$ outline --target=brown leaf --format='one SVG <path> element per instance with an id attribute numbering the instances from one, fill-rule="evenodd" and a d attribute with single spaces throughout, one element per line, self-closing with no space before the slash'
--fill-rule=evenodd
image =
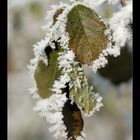
<path id="1" fill-rule="evenodd" d="M 69 98 L 68 100 L 65 104 L 63 110 L 63 112 L 62 112 L 64 116 L 63 121 L 64 119 L 64 123 L 67 129 L 68 137 L 71 140 L 76 140 L 76 137 L 79 136 L 81 131 L 82 131 L 83 127 L 83 121 L 81 113 L 79 109 L 75 103 L 71 104 L 71 100 Z"/>
<path id="2" fill-rule="evenodd" d="M 69 82 L 68 84 L 67 82 L 66 87 L 67 88 L 63 89 L 63 93 L 67 93 L 67 95 L 66 95 L 68 99 L 64 106 L 62 113 L 64 117 L 63 120 L 65 125 L 67 129 L 68 137 L 66 137 L 70 140 L 76 140 L 76 137 L 79 136 L 80 136 L 81 130 L 82 132 L 84 122 L 83 121 L 82 117 L 81 112 L 76 103 L 75 102 L 71 103 L 71 99 L 69 99 L 70 90 L 69 89 Z"/>
<path id="3" fill-rule="evenodd" d="M 92 10 L 84 6 L 79 4 L 80 5 L 76 5 L 69 13 L 68 16 L 68 20 L 66 28 L 66 30 L 69 34 L 70 38 L 70 42 L 69 46 L 74 52 L 77 58 L 77 60 L 83 64 L 90 64 L 92 61 L 97 59 L 102 50 L 106 48 L 107 46 L 108 39 L 106 35 L 105 37 L 104 30 L 105 32 L 106 28 L 105 24 L 101 21 L 100 20 L 98 15 Z"/>

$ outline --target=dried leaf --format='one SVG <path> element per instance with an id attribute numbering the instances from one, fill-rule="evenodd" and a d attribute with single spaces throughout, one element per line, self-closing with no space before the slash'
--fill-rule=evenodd
<path id="1" fill-rule="evenodd" d="M 65 126 L 66 126 L 67 130 L 66 130 L 68 134 L 68 138 L 71 140 L 76 140 L 76 137 L 79 136 L 81 131 L 82 131 L 83 127 L 83 121 L 81 113 L 79 109 L 75 103 L 71 104 L 71 100 L 69 99 L 68 99 L 64 106 L 63 111 L 64 118 L 63 118 Z"/>
<path id="2" fill-rule="evenodd" d="M 106 28 L 105 24 L 101 21 L 100 20 L 98 15 L 92 10 L 82 5 L 78 4 L 69 12 L 68 16 L 68 20 L 66 28 L 66 30 L 69 34 L 70 38 L 70 43 L 69 47 L 73 50 L 77 58 L 77 60 L 83 64 L 90 64 L 92 61 L 97 59 L 102 50 L 106 48 L 107 46 L 108 39 L 106 35 L 105 37 L 104 30 L 105 32 Z"/>
<path id="3" fill-rule="evenodd" d="M 49 61 L 49 63 L 47 67 L 46 64 L 41 61 L 39 63 L 34 76 L 36 81 L 37 86 L 39 94 L 42 98 L 46 98 L 50 96 L 52 93 L 50 89 L 51 87 L 52 89 L 53 82 L 58 78 L 60 74 L 60 70 L 58 70 L 57 60 L 58 56 L 58 52 L 59 52 L 58 48 L 54 50 L 53 50 L 49 47 L 46 48 L 46 53 L 48 57 Z"/>
<path id="4" fill-rule="evenodd" d="M 65 125 L 67 129 L 66 131 L 67 131 L 69 140 L 76 140 L 76 137 L 79 136 L 83 128 L 83 124 L 84 124 L 82 117 L 81 112 L 78 107 L 76 103 L 74 101 L 72 104 L 70 97 L 69 99 L 70 92 L 69 87 L 69 83 L 66 83 L 66 87 L 67 88 L 63 89 L 63 93 L 67 93 L 66 95 L 68 99 L 64 106 L 63 110 L 62 112 L 64 117 L 63 120 Z"/>

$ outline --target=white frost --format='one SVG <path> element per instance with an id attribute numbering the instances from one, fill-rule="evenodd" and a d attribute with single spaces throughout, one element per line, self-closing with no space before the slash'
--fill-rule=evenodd
<path id="1" fill-rule="evenodd" d="M 112 37 L 113 35 L 113 40 L 115 43 L 116 47 L 123 47 L 128 40 L 132 37 L 132 35 L 127 26 L 131 23 L 132 23 L 132 1 L 128 1 L 126 4 L 126 6 L 122 7 L 121 10 L 113 15 L 109 22 L 110 28 L 113 32 Z"/>
<path id="2" fill-rule="evenodd" d="M 95 5 L 100 5 L 104 2 L 108 0 L 83 0 L 84 2 L 85 3 L 89 5 L 91 4 L 97 6 Z"/>
<path id="3" fill-rule="evenodd" d="M 65 139 L 67 135 L 68 134 L 64 131 L 66 131 L 66 128 L 64 124 L 62 118 L 63 120 L 63 117 L 62 110 L 66 101 L 67 101 L 66 95 L 65 93 L 63 94 L 54 94 L 50 96 L 50 97 L 46 99 L 42 99 L 36 103 L 36 106 L 34 108 L 35 111 L 39 112 L 39 114 L 41 117 L 45 117 L 47 122 L 48 122 L 53 125 L 49 128 L 50 133 L 51 132 L 54 132 L 55 133 L 54 136 L 57 137 L 62 137 L 62 135 Z"/>
<path id="4" fill-rule="evenodd" d="M 66 72 L 65 74 L 60 76 L 59 79 L 54 81 L 53 88 L 51 90 L 56 93 L 59 94 L 63 93 L 62 92 L 62 88 L 63 90 L 66 86 L 66 83 L 70 82 L 70 78 Z"/>
<path id="5" fill-rule="evenodd" d="M 47 22 L 46 26 L 42 27 L 46 30 L 46 36 L 39 42 L 33 45 L 33 50 L 35 57 L 30 61 L 30 65 L 28 67 L 32 82 L 32 86 L 29 90 L 30 93 L 33 94 L 33 97 L 39 100 L 34 108 L 35 111 L 39 112 L 39 115 L 46 118 L 46 121 L 53 125 L 49 129 L 50 132 L 54 132 L 54 137 L 62 137 L 67 138 L 66 128 L 63 121 L 63 117 L 62 110 L 66 101 L 67 101 L 66 93 L 62 93 L 62 89 L 66 88 L 66 83 L 69 83 L 70 89 L 74 87 L 75 91 L 83 86 L 85 86 L 83 82 L 83 76 L 87 80 L 83 72 L 83 68 L 79 67 L 79 62 L 77 62 L 75 55 L 73 51 L 69 49 L 69 35 L 66 31 L 67 16 L 69 12 L 72 8 L 78 4 L 82 4 L 87 7 L 92 9 L 96 8 L 107 0 L 83 0 L 83 2 L 79 2 L 75 0 L 70 0 L 71 5 L 65 4 L 61 1 L 59 5 L 53 5 L 51 11 L 47 12 L 46 20 Z M 132 22 L 132 1 L 128 1 L 125 7 L 121 8 L 119 12 L 115 13 L 109 21 L 109 29 L 105 31 L 105 35 L 107 35 L 109 40 L 107 48 L 102 51 L 102 52 L 95 61 L 93 61 L 89 67 L 95 72 L 100 68 L 105 66 L 108 62 L 106 58 L 107 55 L 112 55 L 115 57 L 120 55 L 120 48 L 124 46 L 127 41 L 131 38 L 131 34 L 128 28 L 127 29 L 128 24 Z M 48 59 L 45 53 L 44 49 L 49 46 L 53 49 L 55 49 L 55 45 L 54 40 L 60 44 L 62 50 L 59 54 L 57 61 L 58 61 L 58 68 L 61 70 L 61 74 L 58 79 L 54 81 L 51 90 L 52 90 L 52 94 L 49 98 L 45 99 L 41 99 L 37 93 L 38 91 L 34 77 L 35 71 L 40 60 L 42 60 L 48 66 Z M 91 116 L 95 111 L 99 111 L 102 106 L 103 108 L 102 97 L 97 93 L 92 92 L 93 98 L 94 103 L 95 101 L 95 106 L 88 116 Z M 55 24 L 53 19 L 55 14 L 59 9 L 63 9 L 63 11 L 57 18 Z M 81 131 L 81 135 L 76 138 L 78 140 L 84 140 L 85 134 Z M 118 0 L 108 0 L 109 3 L 114 3 L 118 2 Z M 114 45 L 110 42 L 115 42 L 115 45 Z M 74 78 L 70 75 L 77 76 Z"/>

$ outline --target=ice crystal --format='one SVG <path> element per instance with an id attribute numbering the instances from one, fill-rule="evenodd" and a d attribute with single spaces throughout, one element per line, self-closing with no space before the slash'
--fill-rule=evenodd
<path id="1" fill-rule="evenodd" d="M 66 128 L 63 121 L 62 122 L 63 117 L 62 113 L 62 109 L 66 101 L 67 101 L 66 95 L 65 93 L 63 94 L 54 94 L 48 98 L 46 99 L 42 99 L 37 102 L 35 107 L 34 108 L 35 111 L 39 112 L 39 115 L 46 118 L 47 119 L 45 120 L 51 124 L 53 125 L 49 128 L 50 133 L 51 132 L 53 132 L 56 134 L 53 136 L 58 137 L 65 137 L 65 139 L 67 135 L 65 131 L 66 131 Z"/>
<path id="2" fill-rule="evenodd" d="M 131 22 L 132 24 L 132 1 L 128 1 L 126 4 L 126 6 L 122 7 L 121 10 L 113 15 L 109 22 L 110 28 L 111 29 L 113 33 L 112 34 L 113 40 L 115 43 L 115 48 L 118 47 L 118 48 L 121 47 L 125 46 L 125 44 L 132 36 L 132 35 L 129 29 L 128 30 L 128 26 Z"/>
<path id="3" fill-rule="evenodd" d="M 79 4 L 81 4 L 89 8 L 93 9 L 101 5 L 101 4 L 107 0 L 84 0 L 81 2 L 74 0 L 70 0 L 71 4 L 66 4 L 60 1 L 59 5 L 55 5 L 51 6 L 52 10 L 47 12 L 46 20 L 47 22 L 46 26 L 43 26 L 46 32 L 46 36 L 41 41 L 36 43 L 33 47 L 33 51 L 35 56 L 30 62 L 29 69 L 29 73 L 32 82 L 32 86 L 29 90 L 29 92 L 34 95 L 32 96 L 39 99 L 34 108 L 35 111 L 39 112 L 39 115 L 46 118 L 46 121 L 51 124 L 49 131 L 54 133 L 54 137 L 62 137 L 67 138 L 66 126 L 64 125 L 63 118 L 62 110 L 68 98 L 63 90 L 66 86 L 66 84 L 69 84 L 69 89 L 70 91 L 73 87 L 76 92 L 85 86 L 87 90 L 91 96 L 91 97 L 95 104 L 95 106 L 92 111 L 87 114 L 85 112 L 85 116 L 91 116 L 94 112 L 99 111 L 101 107 L 103 107 L 102 98 L 99 93 L 95 93 L 93 90 L 93 87 L 89 87 L 87 78 L 85 74 L 81 64 L 76 60 L 75 54 L 69 47 L 69 40 L 70 40 L 68 32 L 66 32 L 67 16 L 73 7 Z M 118 12 L 114 14 L 108 23 L 104 23 L 109 27 L 105 32 L 105 34 L 108 38 L 108 46 L 99 54 L 98 58 L 89 65 L 92 71 L 96 72 L 99 68 L 104 67 L 108 62 L 106 56 L 109 55 L 117 56 L 120 55 L 120 48 L 124 46 L 127 41 L 131 38 L 131 34 L 128 28 L 128 24 L 132 23 L 132 1 L 128 1 L 125 6 L 121 8 Z M 51 47 L 52 49 L 56 49 L 56 45 L 55 42 L 57 42 L 61 48 L 61 50 L 58 54 L 57 63 L 58 61 L 58 67 L 61 73 L 58 79 L 54 81 L 50 90 L 52 91 L 52 95 L 47 98 L 48 99 L 43 99 L 38 95 L 38 91 L 34 77 L 35 71 L 41 59 L 48 67 L 49 59 L 45 53 L 45 47 Z M 81 131 L 81 135 L 76 138 L 78 140 L 85 140 L 85 134 Z M 61 9 L 63 9 L 61 14 L 58 15 L 54 23 L 54 16 L 56 12 Z M 113 0 L 108 0 L 109 3 L 115 3 L 119 0 L 111 1 Z M 74 101 L 73 96 L 70 96 L 72 105 Z M 100 19 L 104 22 L 102 18 Z M 80 106 L 78 106 L 81 110 Z"/>
<path id="4" fill-rule="evenodd" d="M 107 0 L 83 0 L 84 2 L 85 3 L 89 5 L 92 3 L 92 4 L 96 5 L 100 5 Z"/>
<path id="5" fill-rule="evenodd" d="M 76 140 L 85 140 L 86 136 L 86 134 L 82 131 L 80 136 L 76 137 Z"/>
<path id="6" fill-rule="evenodd" d="M 66 83 L 70 82 L 70 78 L 66 72 L 63 76 L 62 74 L 59 79 L 54 81 L 53 88 L 51 90 L 54 92 L 59 94 L 62 93 L 62 88 L 63 90 L 66 86 Z"/>

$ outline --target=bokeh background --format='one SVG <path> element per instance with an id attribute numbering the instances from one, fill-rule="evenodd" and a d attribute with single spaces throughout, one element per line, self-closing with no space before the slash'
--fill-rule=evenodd
<path id="1" fill-rule="evenodd" d="M 48 130 L 48 126 L 49 126 L 43 118 L 40 118 L 37 113 L 33 111 L 33 107 L 35 104 L 35 100 L 28 94 L 28 90 L 30 86 L 29 76 L 27 66 L 31 58 L 33 58 L 32 45 L 44 38 L 45 33 L 41 27 L 46 24 L 45 18 L 47 10 L 51 9 L 50 6 L 51 4 L 55 4 L 59 2 L 59 0 L 8 0 L 8 140 L 53 140 L 52 134 Z M 131 39 L 126 45 L 126 49 L 121 53 L 121 57 L 118 57 L 118 59 L 114 60 L 110 57 L 110 64 L 107 68 L 96 74 L 91 73 L 88 69 L 86 71 L 89 77 L 90 83 L 95 85 L 98 90 L 99 90 L 103 97 L 104 106 L 101 111 L 96 113 L 89 118 L 85 118 L 85 124 L 84 129 L 87 135 L 87 140 L 132 140 L 132 60 L 132 50 Z M 99 10 L 100 14 L 107 19 L 111 16 L 113 11 L 117 11 L 117 5 L 111 6 L 106 3 L 104 3 Z M 119 65 L 112 65 L 117 64 Z"/>

